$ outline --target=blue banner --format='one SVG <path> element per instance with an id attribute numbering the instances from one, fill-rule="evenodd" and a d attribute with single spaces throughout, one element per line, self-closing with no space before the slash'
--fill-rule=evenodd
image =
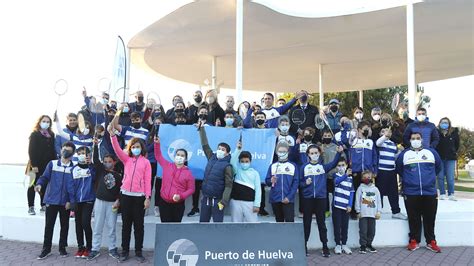
<path id="1" fill-rule="evenodd" d="M 212 150 L 217 150 L 218 143 L 224 142 L 231 146 L 231 152 L 234 151 L 241 134 L 242 134 L 242 150 L 249 151 L 252 155 L 252 161 L 251 166 L 259 172 L 262 183 L 264 181 L 268 168 L 272 161 L 276 142 L 275 129 L 241 129 L 206 126 L 205 129 L 209 144 Z M 203 179 L 204 171 L 207 164 L 207 158 L 206 158 L 200 142 L 199 133 L 196 127 L 191 125 L 183 125 L 175 126 L 163 123 L 160 127 L 159 133 L 162 155 L 171 162 L 176 150 L 180 148 L 186 149 L 188 153 L 188 166 L 196 179 Z"/>

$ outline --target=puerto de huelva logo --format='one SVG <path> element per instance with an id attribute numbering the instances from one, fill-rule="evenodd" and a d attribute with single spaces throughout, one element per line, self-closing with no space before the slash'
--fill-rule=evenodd
<path id="1" fill-rule="evenodd" d="M 167 261 L 169 266 L 194 266 L 197 264 L 199 256 L 198 250 L 195 244 L 191 241 L 187 239 L 178 239 L 172 243 L 169 247 L 167 251 Z"/>
<path id="2" fill-rule="evenodd" d="M 176 150 L 180 149 L 184 149 L 186 150 L 188 154 L 188 158 L 187 159 L 188 161 L 192 158 L 193 154 L 192 149 L 192 145 L 187 141 L 183 139 L 177 139 L 170 144 L 168 150 L 168 154 L 169 158 L 174 158 L 175 156 Z"/>

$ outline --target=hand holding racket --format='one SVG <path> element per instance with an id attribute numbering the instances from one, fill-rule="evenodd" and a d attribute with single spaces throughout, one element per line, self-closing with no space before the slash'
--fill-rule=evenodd
<path id="1" fill-rule="evenodd" d="M 85 131 L 86 127 L 85 119 L 83 114 L 81 113 L 80 112 L 77 116 L 78 125 L 78 129 L 83 133 Z"/>
<path id="2" fill-rule="evenodd" d="M 300 127 L 306 120 L 306 116 L 304 110 L 300 107 L 298 108 L 294 109 L 291 114 L 291 119 L 292 123 L 299 127 L 297 128 L 300 129 Z"/>

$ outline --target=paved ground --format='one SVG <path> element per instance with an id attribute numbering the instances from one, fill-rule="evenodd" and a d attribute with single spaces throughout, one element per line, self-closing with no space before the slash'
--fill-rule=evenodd
<path id="1" fill-rule="evenodd" d="M 437 254 L 422 248 L 414 252 L 410 252 L 401 247 L 379 249 L 379 253 L 373 254 L 365 254 L 363 255 L 356 253 L 352 255 L 333 255 L 329 258 L 322 258 L 319 250 L 310 251 L 310 256 L 308 259 L 308 265 L 414 265 L 474 265 L 474 247 L 448 247 L 442 248 L 443 253 Z M 41 248 L 41 244 L 2 240 L 0 240 L 0 265 L 92 265 L 114 265 L 118 264 L 116 260 L 108 256 L 104 250 L 102 255 L 94 261 L 89 262 L 85 260 L 73 258 L 71 254 L 66 258 L 59 258 L 56 247 L 53 251 L 53 255 L 39 262 L 36 258 L 39 253 Z M 148 251 L 144 254 L 148 261 L 142 265 L 152 265 L 152 251 Z M 126 263 L 120 263 L 120 265 L 136 265 L 138 262 L 133 257 Z M 69 253 L 75 251 L 73 248 L 68 248 Z"/>

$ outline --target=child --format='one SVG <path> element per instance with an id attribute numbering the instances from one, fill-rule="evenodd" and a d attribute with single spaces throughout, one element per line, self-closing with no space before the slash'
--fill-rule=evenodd
<path id="1" fill-rule="evenodd" d="M 94 205 L 94 221 L 92 249 L 87 260 L 92 260 L 96 258 L 100 255 L 100 250 L 102 239 L 102 235 L 105 225 L 108 229 L 107 234 L 109 255 L 115 259 L 119 259 L 119 256 L 116 245 L 116 231 L 117 211 L 120 204 L 119 200 L 120 192 L 120 187 L 122 183 L 123 171 L 123 165 L 120 163 L 117 164 L 117 160 L 115 156 L 110 154 L 105 155 L 102 164 L 99 160 L 99 156 L 97 140 L 96 141 L 93 151 L 93 157 L 94 167 L 96 171 L 97 188 L 96 199 Z"/>
<path id="2" fill-rule="evenodd" d="M 191 172 L 187 166 L 188 154 L 185 149 L 177 149 L 174 158 L 174 162 L 167 161 L 162 155 L 159 137 L 154 137 L 154 149 L 155 157 L 157 161 L 163 169 L 162 182 L 162 186 L 160 192 L 162 199 L 163 200 L 159 206 L 160 210 L 160 218 L 162 223 L 171 222 L 180 223 L 184 214 L 185 206 L 184 201 L 195 192 L 195 182 Z"/>
<path id="3" fill-rule="evenodd" d="M 383 196 L 388 196 L 392 212 L 392 218 L 406 220 L 408 217 L 400 212 L 398 190 L 397 175 L 395 169 L 395 159 L 397 151 L 397 145 L 391 140 L 392 132 L 390 128 L 382 128 L 380 132 L 380 138 L 376 142 L 379 154 L 378 173 L 375 183 L 377 187 L 380 191 L 383 205 Z"/>
<path id="4" fill-rule="evenodd" d="M 270 165 L 265 181 L 266 185 L 271 187 L 270 194 L 270 203 L 271 203 L 276 222 L 294 222 L 294 201 L 299 182 L 299 178 L 298 169 L 296 165 L 288 160 L 289 150 L 289 144 L 285 141 L 277 143 L 276 152 L 278 157 L 278 161 Z"/>
<path id="5" fill-rule="evenodd" d="M 66 250 L 69 225 L 69 215 L 70 203 L 74 202 L 71 170 L 73 166 L 71 159 L 74 154 L 75 146 L 72 142 L 66 142 L 62 144 L 61 153 L 61 159 L 50 161 L 41 177 L 38 179 L 35 191 L 40 193 L 45 184 L 49 184 L 45 192 L 44 201 L 46 205 L 45 224 L 43 247 L 41 253 L 36 259 L 41 260 L 51 255 L 52 240 L 55 223 L 58 213 L 59 213 L 61 229 L 60 228 L 59 249 L 59 253 L 61 257 L 66 257 L 68 254 Z"/>
<path id="6" fill-rule="evenodd" d="M 242 151 L 242 145 L 240 141 L 237 144 L 237 149 L 232 156 L 231 161 L 235 174 L 236 172 L 231 194 L 230 209 L 232 222 L 257 222 L 257 213 L 259 212 L 261 192 L 261 182 L 259 173 L 254 169 L 250 167 L 252 156 L 249 151 Z"/>
<path id="7" fill-rule="evenodd" d="M 333 136 L 331 132 L 327 129 L 323 131 L 322 138 L 322 143 L 321 147 L 323 151 L 322 158 L 324 164 L 328 164 L 333 161 L 337 153 L 337 149 L 338 145 L 333 141 Z M 333 176 L 337 169 L 332 169 L 326 174 L 328 179 L 327 186 L 327 198 L 329 198 L 329 193 L 334 194 L 334 185 Z M 328 200 L 327 203 L 325 216 L 328 217 L 331 215 L 330 210 L 330 205 Z M 341 153 L 341 157 L 346 158 L 345 153 Z"/>
<path id="8" fill-rule="evenodd" d="M 300 188 L 303 192 L 303 218 L 305 241 L 305 247 L 307 253 L 307 244 L 311 231 L 311 225 L 312 215 L 315 214 L 318 227 L 319 235 L 323 247 L 322 254 L 325 257 L 329 257 L 330 253 L 327 244 L 327 229 L 325 223 L 325 214 L 327 203 L 327 194 L 326 187 L 327 177 L 326 173 L 333 169 L 336 166 L 341 154 L 343 150 L 341 146 L 337 149 L 337 153 L 333 161 L 328 164 L 322 164 L 322 150 L 320 146 L 314 145 L 310 145 L 307 150 L 306 153 L 309 159 L 308 163 L 302 166 L 299 172 L 300 176 L 299 180 L 300 184 Z"/>
<path id="9" fill-rule="evenodd" d="M 359 253 L 364 254 L 368 251 L 374 253 L 378 251 L 371 245 L 375 235 L 375 220 L 380 218 L 381 208 L 381 200 L 380 193 L 376 186 L 372 183 L 373 173 L 368 170 L 362 172 L 362 177 L 361 179 L 362 183 L 357 190 L 355 201 L 355 208 L 359 218 L 359 236 L 360 248 Z"/>
<path id="10" fill-rule="evenodd" d="M 290 135 L 289 134 L 290 124 L 290 120 L 288 116 L 284 115 L 283 115 L 278 118 L 278 132 L 277 143 L 284 141 L 288 142 L 289 148 L 289 161 L 293 162 L 297 162 L 298 160 L 297 156 L 298 154 L 296 151 L 296 142 L 294 137 Z M 276 161 L 279 159 L 275 156 L 274 161 Z"/>
<path id="11" fill-rule="evenodd" d="M 122 111 L 124 107 L 123 107 L 116 113 L 118 113 L 111 122 L 112 126 L 120 133 L 120 135 L 124 140 L 125 145 L 127 145 L 129 141 L 133 138 L 138 138 L 144 141 L 147 139 L 149 132 L 148 130 L 142 127 L 142 118 L 140 112 L 134 112 L 130 114 L 131 122 L 131 126 L 123 126 L 119 124 L 119 116 Z"/>
<path id="12" fill-rule="evenodd" d="M 354 188 L 356 191 L 360 184 L 361 178 L 361 172 L 366 170 L 370 170 L 371 172 L 376 174 L 377 166 L 377 152 L 374 144 L 372 140 L 368 138 L 370 134 L 370 126 L 369 122 L 365 121 L 361 121 L 357 127 L 357 136 L 350 140 L 349 134 L 347 132 L 349 123 L 345 123 L 343 131 L 341 133 L 341 140 L 349 149 L 349 153 L 350 163 L 352 171 Z M 354 208 L 352 208 L 351 217 L 353 219 L 357 219 L 357 216 L 355 212 Z"/>
<path id="13" fill-rule="evenodd" d="M 148 209 L 150 205 L 151 189 L 151 168 L 150 163 L 146 157 L 146 148 L 144 142 L 138 138 L 132 138 L 129 142 L 125 151 L 122 150 L 112 128 L 110 127 L 110 132 L 113 149 L 124 166 L 124 177 L 122 181 L 120 203 L 122 214 L 122 220 L 123 224 L 122 231 L 122 252 L 120 256 L 120 261 L 125 261 L 129 259 L 129 250 L 132 226 L 134 227 L 135 245 L 135 255 L 139 262 L 145 262 L 142 252 L 144 232 L 144 219 L 145 209 Z M 116 116 L 120 115 L 119 111 Z"/>
<path id="14" fill-rule="evenodd" d="M 334 236 L 336 245 L 335 250 L 335 254 L 339 254 L 343 253 L 348 254 L 352 254 L 351 249 L 345 244 L 347 243 L 348 231 L 349 213 L 351 212 L 354 195 L 354 191 L 352 183 L 352 170 L 347 168 L 347 164 L 345 158 L 340 158 L 336 168 L 338 170 L 333 174 L 334 186 L 334 191 L 332 217 L 334 232 Z"/>
<path id="15" fill-rule="evenodd" d="M 296 162 L 299 169 L 304 165 L 308 163 L 309 159 L 306 152 L 307 152 L 308 147 L 314 144 L 312 141 L 316 132 L 314 131 L 316 130 L 310 127 L 306 127 L 303 131 L 303 141 L 300 143 L 296 145 L 296 152 L 298 153 Z M 303 216 L 303 194 L 302 189 L 298 189 L 299 211 L 299 217 L 302 218 Z"/>
<path id="16" fill-rule="evenodd" d="M 56 111 L 53 118 L 56 123 L 56 127 L 58 134 L 63 138 L 72 142 L 75 146 L 76 150 L 81 147 L 85 146 L 91 148 L 93 143 L 94 129 L 92 125 L 89 121 L 85 121 L 85 127 L 83 131 L 78 128 L 75 132 L 71 132 L 67 133 L 63 130 L 60 122 L 57 115 L 57 111 Z M 72 161 L 77 162 L 77 155 L 73 155 Z"/>
<path id="17" fill-rule="evenodd" d="M 202 183 L 202 192 L 203 196 L 201 202 L 200 222 L 210 222 L 211 216 L 214 223 L 215 222 L 223 222 L 224 216 L 224 209 L 228 204 L 232 188 L 232 184 L 234 175 L 232 167 L 230 163 L 230 146 L 226 143 L 220 143 L 218 144 L 216 153 L 214 154 L 208 143 L 208 141 L 202 121 L 198 125 L 199 130 L 201 145 L 208 161 L 205 169 L 203 182 Z"/>
<path id="18" fill-rule="evenodd" d="M 77 153 L 78 163 L 72 169 L 72 173 L 74 193 L 74 200 L 75 204 L 71 204 L 71 209 L 75 211 L 75 219 L 76 235 L 78 246 L 78 250 L 75 255 L 76 258 L 88 258 L 90 252 L 92 248 L 92 236 L 91 219 L 95 195 L 94 187 L 95 177 L 95 169 L 92 167 L 90 157 L 90 149 L 84 146 L 77 149 Z M 84 246 L 84 234 L 86 239 L 86 246 Z"/>

